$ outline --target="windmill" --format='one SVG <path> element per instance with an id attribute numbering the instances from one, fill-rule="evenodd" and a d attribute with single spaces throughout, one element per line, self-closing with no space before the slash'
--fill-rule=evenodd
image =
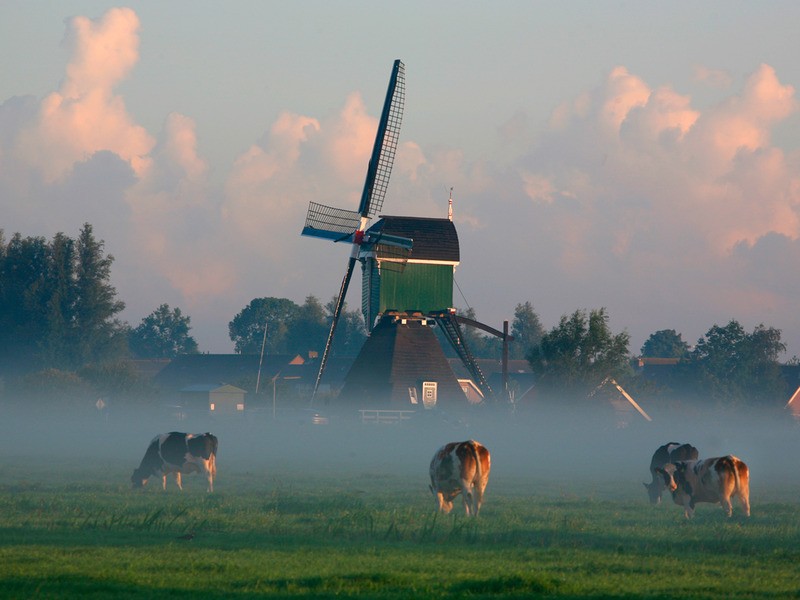
<path id="1" fill-rule="evenodd" d="M 383 234 L 379 231 L 365 232 L 371 218 L 381 210 L 390 178 L 399 135 L 405 98 L 405 73 L 403 64 L 399 59 L 394 62 L 385 100 L 370 160 L 358 210 L 354 211 L 326 206 L 315 202 L 310 203 L 302 235 L 315 237 L 352 244 L 352 249 L 334 309 L 330 328 L 314 387 L 315 396 L 326 365 L 353 271 L 360 254 L 378 246 L 395 249 L 398 264 L 402 266 L 404 257 L 409 254 L 413 243 L 411 239 Z"/>
<path id="2" fill-rule="evenodd" d="M 399 135 L 405 96 L 404 64 L 395 60 L 358 210 L 354 211 L 310 203 L 302 235 L 352 244 L 352 249 L 334 308 L 330 329 L 314 386 L 312 401 L 318 390 L 330 353 L 336 329 L 356 262 L 362 265 L 362 308 L 369 336 L 347 377 L 343 392 L 349 388 L 353 396 L 374 395 L 374 384 L 389 385 L 390 402 L 403 398 L 416 404 L 418 387 L 425 394 L 426 384 L 432 384 L 445 397 L 465 399 L 464 393 L 430 326 L 437 325 L 462 361 L 485 398 L 494 395 L 465 342 L 460 325 L 478 327 L 509 342 L 513 337 L 482 324 L 456 315 L 452 306 L 454 270 L 459 261 L 459 245 L 450 207 L 447 219 L 415 217 L 395 217 L 382 215 L 378 222 L 367 228 L 370 219 L 381 211 L 391 172 Z"/>

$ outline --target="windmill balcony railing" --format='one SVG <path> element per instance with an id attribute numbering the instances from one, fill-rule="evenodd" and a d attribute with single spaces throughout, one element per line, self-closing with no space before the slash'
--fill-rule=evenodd
<path id="1" fill-rule="evenodd" d="M 413 415 L 416 411 L 412 410 L 369 409 L 359 409 L 362 423 L 371 423 L 392 424 L 411 419 Z"/>

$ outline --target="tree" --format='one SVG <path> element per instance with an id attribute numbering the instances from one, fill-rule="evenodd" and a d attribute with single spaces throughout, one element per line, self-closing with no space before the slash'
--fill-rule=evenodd
<path id="1" fill-rule="evenodd" d="M 534 310 L 531 302 L 528 301 L 523 304 L 519 304 L 515 307 L 514 318 L 511 325 L 511 334 L 515 339 L 509 346 L 509 357 L 516 359 L 525 358 L 530 352 L 535 347 L 539 344 L 545 332 L 538 316 Z"/>
<path id="2" fill-rule="evenodd" d="M 560 395 L 583 398 L 608 376 L 621 379 L 630 373 L 628 346 L 630 336 L 625 332 L 614 335 L 609 328 L 606 309 L 592 309 L 587 316 L 586 310 L 577 310 L 571 315 L 562 316 L 558 325 L 542 336 L 540 343 L 532 348 L 527 358 L 539 381 L 537 385 L 545 395 Z"/>
<path id="3" fill-rule="evenodd" d="M 73 368 L 92 362 L 103 362 L 116 359 L 125 352 L 125 333 L 122 324 L 113 317 L 125 308 L 124 302 L 117 300 L 115 288 L 110 285 L 110 269 L 114 259 L 112 255 L 103 255 L 104 242 L 95 240 L 90 223 L 85 223 L 77 240 L 77 257 L 75 277 L 75 295 L 73 309 L 72 336 L 74 343 L 71 354 Z"/>
<path id="4" fill-rule="evenodd" d="M 113 317 L 124 308 L 124 304 L 116 299 L 116 290 L 109 284 L 112 256 L 103 255 L 103 242 L 94 240 L 91 225 L 86 223 L 77 242 L 58 232 L 49 244 L 43 237 L 23 237 L 16 233 L 0 254 L 0 349 L 4 367 L 11 370 L 25 370 L 45 368 L 71 369 L 93 361 L 115 360 L 125 353 L 124 326 Z"/>
<path id="5" fill-rule="evenodd" d="M 359 310 L 348 311 L 346 302 L 342 308 L 331 351 L 332 355 L 345 356 L 356 356 L 361 349 L 367 337 L 366 325 L 362 314 Z M 327 329 L 325 335 L 329 333 L 332 316 L 335 309 L 337 298 L 333 297 L 325 306 L 327 312 L 326 325 Z"/>
<path id="6" fill-rule="evenodd" d="M 660 330 L 652 334 L 644 344 L 641 349 L 641 356 L 645 357 L 664 358 L 682 358 L 689 354 L 689 347 L 687 343 L 682 340 L 681 334 L 677 333 L 674 329 L 669 329 L 665 330 Z"/>
<path id="7" fill-rule="evenodd" d="M 46 332 L 41 343 L 41 351 L 44 363 L 53 366 L 67 366 L 69 362 L 66 358 L 70 353 L 75 298 L 76 294 L 74 272 L 74 266 L 76 261 L 75 242 L 60 231 L 54 237 L 49 247 L 49 256 L 46 279 L 48 289 L 44 301 L 45 306 Z"/>
<path id="8" fill-rule="evenodd" d="M 293 354 L 300 354 L 307 357 L 309 351 L 315 351 L 321 354 L 326 341 L 330 326 L 330 318 L 326 318 L 326 310 L 315 296 L 311 295 L 306 297 L 304 304 L 299 307 L 290 323 L 287 344 L 289 351 Z M 341 318 L 339 324 L 340 328 L 342 324 Z M 340 332 L 337 328 L 337 337 Z"/>
<path id="9" fill-rule="evenodd" d="M 5 368 L 37 368 L 43 366 L 41 349 L 46 332 L 45 311 L 46 300 L 45 289 L 47 280 L 48 248 L 46 241 L 43 237 L 34 237 L 22 238 L 21 234 L 15 233 L 4 248 L 0 270 L 0 357 Z"/>
<path id="10" fill-rule="evenodd" d="M 129 333 L 128 342 L 130 349 L 135 356 L 141 358 L 173 358 L 180 354 L 192 354 L 198 352 L 198 346 L 195 340 L 189 334 L 190 328 L 190 316 L 184 316 L 179 308 L 172 309 L 166 304 L 162 304 Z"/>
<path id="11" fill-rule="evenodd" d="M 265 351 L 269 354 L 281 354 L 289 352 L 287 345 L 287 338 L 289 330 L 289 324 L 293 321 L 299 310 L 299 306 L 295 302 L 284 298 L 267 297 L 253 299 L 229 324 L 229 335 L 234 344 L 235 352 L 241 354 L 260 354 L 266 326 L 267 332 Z"/>
<path id="12" fill-rule="evenodd" d="M 699 392 L 721 404 L 754 403 L 762 404 L 784 399 L 786 383 L 781 376 L 778 358 L 787 348 L 781 340 L 780 330 L 759 324 L 750 335 L 736 320 L 731 320 L 725 327 L 713 325 L 699 341 L 690 356 L 691 360 L 689 371 Z"/>

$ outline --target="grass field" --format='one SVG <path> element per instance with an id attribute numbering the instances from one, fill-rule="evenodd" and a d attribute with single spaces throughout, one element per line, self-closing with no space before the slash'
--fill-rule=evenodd
<path id="1" fill-rule="evenodd" d="M 233 424 L 215 424 L 221 443 L 215 494 L 206 494 L 204 481 L 198 476 L 185 477 L 183 494 L 169 481 L 167 493 L 154 481 L 142 493 L 133 493 L 127 481 L 154 432 L 154 424 L 125 422 L 69 429 L 61 422 L 61 438 L 40 422 L 25 428 L 4 426 L 0 476 L 0 596 L 14 598 L 94 597 L 453 598 L 800 598 L 800 519 L 795 426 L 768 429 L 741 445 L 751 452 L 753 517 L 727 519 L 718 506 L 702 505 L 691 522 L 669 501 L 652 508 L 640 483 L 646 479 L 649 456 L 666 434 L 657 430 L 561 431 L 557 442 L 543 436 L 553 425 L 509 424 L 481 431 L 442 431 L 434 429 L 309 427 L 247 428 Z M 480 518 L 437 515 L 427 488 L 427 463 L 440 438 L 480 437 L 493 452 L 494 467 Z M 578 438 L 585 444 L 584 451 L 555 464 L 552 443 L 575 445 Z M 695 435 L 691 441 L 700 447 L 728 443 L 733 431 L 720 437 Z M 767 474 L 766 463 L 783 448 L 790 454 Z M 642 455 L 616 462 L 613 457 L 636 451 Z"/>

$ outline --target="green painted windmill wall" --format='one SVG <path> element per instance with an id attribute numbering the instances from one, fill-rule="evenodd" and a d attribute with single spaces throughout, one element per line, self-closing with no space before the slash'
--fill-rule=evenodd
<path id="1" fill-rule="evenodd" d="M 460 260 L 458 236 L 453 223 L 448 219 L 384 216 L 369 230 L 413 239 L 413 246 L 409 260 L 402 268 L 392 262 L 391 248 L 384 253 L 379 246 L 372 256 L 365 257 L 362 290 L 362 310 L 369 327 L 373 327 L 377 314 L 392 310 L 404 312 L 419 311 L 426 313 L 453 307 L 453 273 Z"/>

